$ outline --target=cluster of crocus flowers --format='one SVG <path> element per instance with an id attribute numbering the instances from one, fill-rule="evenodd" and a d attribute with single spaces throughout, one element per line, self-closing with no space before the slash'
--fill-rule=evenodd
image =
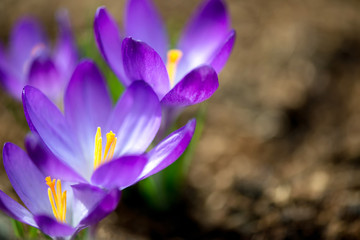
<path id="1" fill-rule="evenodd" d="M 223 0 L 206 0 L 198 9 L 188 24 L 176 47 L 170 50 L 164 25 L 150 0 L 128 0 L 124 38 L 120 36 L 117 25 L 105 8 L 98 8 L 95 18 L 94 28 L 97 45 L 106 61 L 127 88 L 114 107 L 104 78 L 92 60 L 84 60 L 77 64 L 78 57 L 66 15 L 60 15 L 60 33 L 57 47 L 52 51 L 38 24 L 32 20 L 24 19 L 18 23 L 11 36 L 10 52 L 5 53 L 0 47 L 0 76 L 2 84 L 17 99 L 22 91 L 23 108 L 31 133 L 25 139 L 26 152 L 10 142 L 4 146 L 3 155 L 5 169 L 10 181 L 26 208 L 12 199 L 0 190 L 0 209 L 15 219 L 40 229 L 53 238 L 73 237 L 81 230 L 98 222 L 115 209 L 120 199 L 120 191 L 162 170 L 177 160 L 187 147 L 195 131 L 196 122 L 193 118 L 184 126 L 164 137 L 163 125 L 167 128 L 181 108 L 207 100 L 218 88 L 218 74 L 229 57 L 235 38 Z"/>
<path id="2" fill-rule="evenodd" d="M 52 49 L 48 40 L 39 24 L 35 19 L 28 17 L 19 20 L 13 30 L 10 37 L 9 48 L 5 50 L 0 44 L 0 84 L 16 99 L 21 100 L 21 96 L 22 90 L 25 85 L 31 85 L 37 87 L 53 100 L 55 103 L 60 104 L 66 87 L 70 77 L 78 61 L 78 54 L 70 27 L 70 23 L 66 11 L 58 11 L 57 17 L 59 28 L 56 46 Z"/>
<path id="3" fill-rule="evenodd" d="M 93 62 L 86 59 L 77 66 L 66 90 L 64 101 L 64 114 L 39 90 L 30 86 L 25 87 L 23 93 L 23 102 L 26 118 L 32 131 L 38 134 L 46 146 L 54 155 L 58 161 L 52 161 L 52 165 L 35 156 L 44 145 L 35 137 L 28 137 L 27 142 L 27 149 L 34 162 L 43 172 L 52 173 L 54 177 L 71 181 L 84 182 L 110 189 L 114 188 L 123 189 L 147 177 L 156 173 L 174 162 L 183 152 L 189 143 L 195 129 L 195 120 L 191 120 L 183 127 L 172 133 L 149 151 L 146 152 L 160 127 L 161 119 L 161 106 L 158 97 L 149 85 L 143 81 L 136 81 L 129 86 L 114 107 L 102 76 Z M 106 141 L 102 141 L 101 131 L 106 133 Z"/>

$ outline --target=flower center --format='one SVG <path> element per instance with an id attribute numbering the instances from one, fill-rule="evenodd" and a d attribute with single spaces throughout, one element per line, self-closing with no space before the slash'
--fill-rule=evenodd
<path id="1" fill-rule="evenodd" d="M 46 184 L 49 186 L 48 191 L 48 196 L 52 207 L 53 213 L 57 221 L 64 223 L 65 222 L 66 212 L 66 191 L 62 192 L 61 189 L 61 181 L 59 180 L 56 181 L 54 178 L 52 181 L 50 176 L 49 176 L 45 178 Z"/>
<path id="2" fill-rule="evenodd" d="M 33 58 L 39 55 L 46 47 L 44 43 L 38 43 L 31 49 L 30 54 L 26 61 L 24 63 L 22 67 L 23 73 L 27 73 L 26 72 L 30 66 L 31 63 Z"/>
<path id="3" fill-rule="evenodd" d="M 94 158 L 94 169 L 95 169 L 105 162 L 110 161 L 113 157 L 117 140 L 114 133 L 111 131 L 105 135 L 107 140 L 103 156 L 102 155 L 102 145 L 101 128 L 99 127 L 98 126 L 97 131 L 95 137 Z"/>
<path id="4" fill-rule="evenodd" d="M 176 74 L 176 70 L 179 62 L 182 56 L 182 51 L 177 49 L 170 49 L 167 53 L 167 62 L 166 66 L 168 73 L 170 82 L 170 86 L 173 87 L 174 85 L 175 78 Z"/>

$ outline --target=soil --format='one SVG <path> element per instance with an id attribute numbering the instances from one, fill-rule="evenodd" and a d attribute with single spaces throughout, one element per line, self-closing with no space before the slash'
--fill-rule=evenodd
<path id="1" fill-rule="evenodd" d="M 311 239 L 360 239 L 360 13 L 360 1 L 354 0 L 271 0 L 228 0 L 227 3 L 237 38 L 234 50 L 226 66 L 220 75 L 220 87 L 207 103 L 207 115 L 203 133 L 192 161 L 179 202 L 170 210 L 160 212 L 148 209 L 134 187 L 127 190 L 117 210 L 99 224 L 98 239 Z M 124 1 L 90 1 L 2 0 L 0 4 L 0 37 L 5 42 L 14 21 L 23 14 L 32 14 L 41 19 L 50 33 L 55 35 L 53 15 L 57 7 L 68 7 L 78 40 L 91 36 L 91 26 L 96 7 L 105 4 L 121 23 Z M 11 141 L 21 146 L 27 129 L 21 106 L 2 91 L 0 95 L 0 143 Z M 180 29 L 200 1 L 158 1 L 156 5 L 169 25 Z M 2 167 L 0 189 L 15 196 Z M 179 122 L 185 122 L 194 115 L 198 107 L 193 107 L 184 112 Z M 8 220 L 2 216 L 0 220 L 7 224 Z"/>

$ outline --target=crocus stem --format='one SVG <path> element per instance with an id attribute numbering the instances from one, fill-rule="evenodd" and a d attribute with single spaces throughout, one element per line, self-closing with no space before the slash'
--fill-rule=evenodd
<path id="1" fill-rule="evenodd" d="M 97 226 L 99 225 L 95 224 L 88 227 L 87 235 L 87 239 L 90 240 L 95 240 L 96 238 L 96 234 Z"/>
<path id="2" fill-rule="evenodd" d="M 182 108 L 176 107 L 163 107 L 162 112 L 162 118 L 163 120 L 160 127 L 155 139 L 154 140 L 153 144 L 155 145 L 159 143 L 167 134 L 172 129 L 175 122 L 175 121 L 181 112 L 182 110 Z"/>

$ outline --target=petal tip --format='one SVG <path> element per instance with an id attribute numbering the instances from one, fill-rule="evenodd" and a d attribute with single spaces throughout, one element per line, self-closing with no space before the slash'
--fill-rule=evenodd
<path id="1" fill-rule="evenodd" d="M 97 8 L 95 15 L 97 17 L 101 15 L 102 14 L 107 14 L 107 10 L 105 6 L 101 6 Z"/>

